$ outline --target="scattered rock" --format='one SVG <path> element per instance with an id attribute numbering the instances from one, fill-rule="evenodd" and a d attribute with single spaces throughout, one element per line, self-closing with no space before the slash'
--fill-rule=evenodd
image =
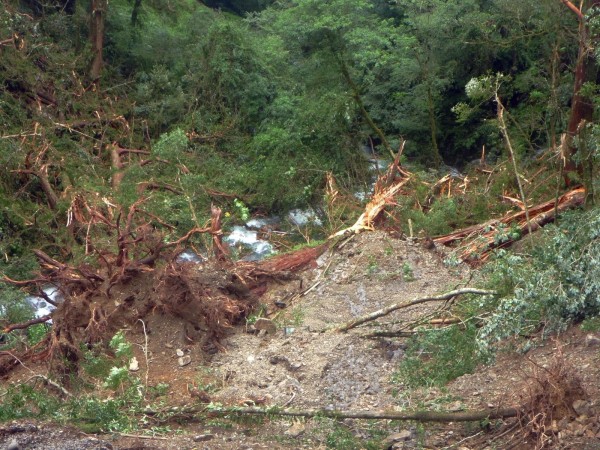
<path id="1" fill-rule="evenodd" d="M 395 443 L 407 441 L 412 438 L 412 432 L 409 430 L 403 430 L 388 436 L 383 442 L 383 448 L 387 449 L 388 448 L 392 447 Z"/>
<path id="2" fill-rule="evenodd" d="M 208 433 L 204 434 L 203 434 L 195 436 L 193 439 L 194 442 L 203 442 L 211 440 L 215 437 L 214 434 Z"/>
<path id="3" fill-rule="evenodd" d="M 18 441 L 15 439 L 13 439 L 6 448 L 6 450 L 19 450 L 20 448 Z"/>
<path id="4" fill-rule="evenodd" d="M 171 349 L 173 348 L 173 345 L 169 343 L 167 343 L 166 342 L 165 347 Z"/>
<path id="5" fill-rule="evenodd" d="M 183 357 L 185 353 L 180 349 L 176 349 L 176 355 L 179 357 Z"/>
<path id="6" fill-rule="evenodd" d="M 577 414 L 579 416 L 585 415 L 586 416 L 592 416 L 591 411 L 590 404 L 586 401 L 579 399 L 573 402 L 572 406 L 574 410 Z"/>
<path id="7" fill-rule="evenodd" d="M 564 417 L 557 423 L 558 430 L 562 431 L 566 430 L 569 424 L 569 420 L 568 417 Z"/>
<path id="8" fill-rule="evenodd" d="M 179 359 L 178 360 L 178 363 L 180 367 L 186 366 L 187 365 L 191 363 L 191 357 L 188 355 L 177 358 Z"/>
<path id="9" fill-rule="evenodd" d="M 464 410 L 464 408 L 461 402 L 459 401 L 457 401 L 450 404 L 447 409 L 450 412 L 456 412 Z"/>
<path id="10" fill-rule="evenodd" d="M 295 437 L 297 437 L 304 433 L 305 429 L 305 424 L 302 422 L 294 422 L 292 426 L 287 430 L 286 430 L 284 434 L 288 436 Z"/>
<path id="11" fill-rule="evenodd" d="M 132 357 L 129 364 L 129 370 L 133 372 L 135 372 L 139 370 L 139 363 L 136 357 Z"/>
<path id="12" fill-rule="evenodd" d="M 276 333 L 277 329 L 277 328 L 275 324 L 272 320 L 264 318 L 258 318 L 254 324 L 254 327 L 258 330 L 262 331 L 263 330 L 272 335 Z"/>
<path id="13" fill-rule="evenodd" d="M 600 346 L 600 337 L 597 336 L 592 334 L 588 334 L 585 339 L 586 346 Z"/>

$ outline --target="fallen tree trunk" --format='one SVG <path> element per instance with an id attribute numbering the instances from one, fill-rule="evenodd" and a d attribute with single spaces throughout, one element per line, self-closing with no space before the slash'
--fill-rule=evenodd
<path id="1" fill-rule="evenodd" d="M 459 289 L 435 296 L 417 298 L 407 302 L 396 303 L 386 307 L 363 316 L 359 317 L 334 328 L 332 331 L 344 332 L 370 321 L 372 321 L 389 314 L 394 311 L 430 301 L 443 301 L 448 300 L 456 296 L 465 294 L 488 295 L 496 295 L 495 291 L 486 290 L 471 288 L 462 288 L 464 289 Z"/>
<path id="2" fill-rule="evenodd" d="M 225 408 L 211 409 L 211 413 L 219 415 L 240 414 L 269 416 L 314 417 L 326 417 L 338 419 L 369 419 L 408 421 L 431 422 L 462 422 L 500 419 L 517 417 L 520 409 L 514 408 L 493 408 L 477 411 L 444 412 L 430 411 L 425 410 L 409 412 L 385 411 L 354 411 L 319 409 L 296 410 L 290 409 L 266 408 L 244 407 L 242 408 Z"/>
<path id="3" fill-rule="evenodd" d="M 459 241 L 473 239 L 472 243 L 466 245 L 464 250 L 460 251 L 459 258 L 463 260 L 473 260 L 474 256 L 481 261 L 486 260 L 493 249 L 510 246 L 517 239 L 509 236 L 505 239 L 498 239 L 498 226 L 515 227 L 519 230 L 519 238 L 537 230 L 547 224 L 553 222 L 558 214 L 583 204 L 585 197 L 585 188 L 577 188 L 562 195 L 558 200 L 552 200 L 529 208 L 529 227 L 525 211 L 514 213 L 497 220 L 488 221 L 482 224 L 471 226 L 446 235 L 435 238 L 434 243 L 448 245 Z"/>

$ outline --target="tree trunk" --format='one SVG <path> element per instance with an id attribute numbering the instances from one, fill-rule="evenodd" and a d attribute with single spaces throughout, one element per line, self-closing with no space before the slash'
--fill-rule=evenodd
<path id="1" fill-rule="evenodd" d="M 574 88 L 569 121 L 567 129 L 567 137 L 563 151 L 565 161 L 564 174 L 566 186 L 573 184 L 573 173 L 577 173 L 580 178 L 583 174 L 584 170 L 582 162 L 575 162 L 574 155 L 578 151 L 573 141 L 585 123 L 592 121 L 594 108 L 592 101 L 581 95 L 581 88 L 586 81 L 596 81 L 597 69 L 589 41 L 589 27 L 585 15 L 588 10 L 595 6 L 600 6 L 600 0 L 589 0 L 582 2 L 581 10 L 568 0 L 559 0 L 578 16 L 579 24 L 579 48 L 575 71 Z"/>
<path id="2" fill-rule="evenodd" d="M 91 7 L 90 37 L 92 46 L 93 59 L 90 71 L 90 77 L 92 81 L 96 82 L 100 77 L 103 65 L 103 46 L 105 27 L 105 21 L 108 4 L 108 0 L 92 0 Z"/>

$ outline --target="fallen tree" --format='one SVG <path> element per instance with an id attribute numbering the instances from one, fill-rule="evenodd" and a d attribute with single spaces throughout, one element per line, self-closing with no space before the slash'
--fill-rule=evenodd
<path id="1" fill-rule="evenodd" d="M 484 290 L 473 288 L 464 288 L 451 291 L 440 295 L 417 298 L 412 300 L 393 304 L 381 309 L 354 319 L 332 329 L 331 331 L 344 332 L 357 327 L 363 324 L 377 319 L 397 310 L 424 303 L 434 301 L 447 301 L 457 296 L 466 294 L 485 295 L 496 295 L 495 291 Z"/>
<path id="2" fill-rule="evenodd" d="M 519 416 L 519 408 L 492 408 L 474 411 L 443 412 L 424 410 L 406 412 L 396 411 L 357 411 L 322 409 L 306 409 L 302 410 L 288 409 L 281 409 L 277 407 L 268 408 L 246 407 L 218 408 L 209 408 L 210 413 L 218 416 L 239 414 L 244 415 L 278 416 L 299 417 L 325 417 L 337 419 L 356 419 L 379 420 L 411 421 L 426 422 L 462 422 L 511 418 Z"/>
<path id="3" fill-rule="evenodd" d="M 235 262 L 230 259 L 228 248 L 222 243 L 221 210 L 212 206 L 210 223 L 192 229 L 179 239 L 167 243 L 159 228 L 164 226 L 143 211 L 143 197 L 124 210 L 106 201 L 93 205 L 82 197 L 75 197 L 69 212 L 70 226 L 84 244 L 87 257 L 83 264 L 63 263 L 41 250 L 33 250 L 41 266 L 40 274 L 31 280 L 13 280 L 5 276 L 1 280 L 44 297 L 57 308 L 48 316 L 4 327 L 3 333 L 9 333 L 52 320 L 52 326 L 46 338 L 33 348 L 18 352 L 0 354 L 0 374 L 5 373 L 29 358 L 48 359 L 52 367 L 59 370 L 75 367 L 83 356 L 83 348 L 105 343 L 120 329 L 133 326 L 140 321 L 145 323 L 155 314 L 176 318 L 172 326 L 180 326 L 186 341 L 198 343 L 206 351 L 224 349 L 220 342 L 230 329 L 244 320 L 259 304 L 259 299 L 266 291 L 270 282 L 294 278 L 293 272 L 313 262 L 328 246 L 324 245 L 258 262 Z M 176 260 L 188 240 L 197 234 L 205 234 L 211 237 L 213 257 L 200 266 Z M 42 290 L 49 285 L 57 286 L 61 301 L 52 301 Z"/>
<path id="4" fill-rule="evenodd" d="M 488 221 L 484 223 L 471 226 L 434 239 L 435 244 L 450 245 L 460 242 L 464 243 L 457 251 L 458 257 L 464 261 L 485 261 L 494 249 L 509 246 L 518 239 L 554 221 L 559 213 L 583 205 L 585 198 L 585 188 L 576 188 L 564 194 L 556 200 L 551 200 L 529 208 L 529 223 L 528 223 L 525 211 L 509 214 L 500 219 Z M 502 229 L 510 229 L 518 231 L 518 237 L 504 234 Z"/>

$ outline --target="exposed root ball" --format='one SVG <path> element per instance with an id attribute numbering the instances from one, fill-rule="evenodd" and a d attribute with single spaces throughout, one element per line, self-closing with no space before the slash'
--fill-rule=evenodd
<path id="1" fill-rule="evenodd" d="M 573 408 L 574 401 L 582 400 L 587 397 L 580 378 L 576 371 L 560 353 L 548 368 L 535 364 L 531 380 L 529 396 L 523 407 L 523 414 L 520 419 L 522 430 L 536 440 L 536 448 L 541 449 L 549 447 L 556 440 L 558 432 L 555 424 L 563 418 L 573 419 L 578 417 Z"/>

